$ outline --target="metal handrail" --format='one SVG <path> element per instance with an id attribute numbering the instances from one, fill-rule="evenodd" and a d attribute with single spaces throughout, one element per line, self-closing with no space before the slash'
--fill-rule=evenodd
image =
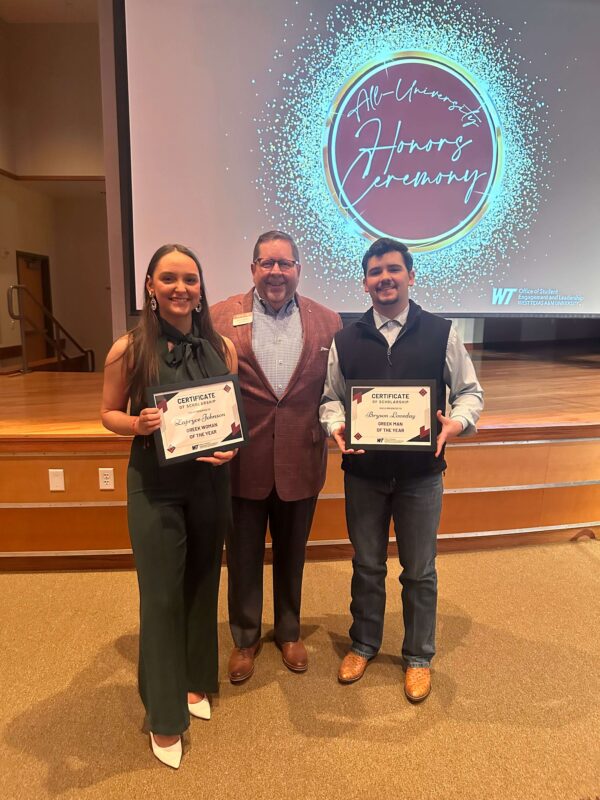
<path id="1" fill-rule="evenodd" d="M 88 371 L 93 372 L 95 368 L 95 356 L 93 350 L 82 346 L 75 339 L 47 308 L 35 298 L 26 285 L 15 284 L 10 286 L 7 293 L 8 312 L 11 318 L 20 322 L 22 366 L 25 373 L 30 371 L 27 361 L 25 327 L 25 322 L 30 326 L 30 330 L 42 335 L 46 341 L 55 350 L 60 371 L 63 367 L 63 361 L 68 357 L 61 341 L 62 337 L 67 338 L 86 359 Z M 45 329 L 40 327 L 29 317 L 21 312 L 21 293 L 26 294 L 42 311 L 45 317 L 51 321 L 54 333 L 54 340 L 50 337 Z M 15 310 L 13 300 L 16 293 L 19 309 L 18 314 Z"/>

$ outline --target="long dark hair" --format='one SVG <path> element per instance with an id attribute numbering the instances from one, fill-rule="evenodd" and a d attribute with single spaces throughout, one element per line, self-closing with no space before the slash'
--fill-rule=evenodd
<path id="1" fill-rule="evenodd" d="M 132 365 L 129 387 L 129 394 L 134 405 L 144 405 L 144 392 L 147 387 L 158 382 L 158 369 L 157 342 L 161 332 L 159 316 L 159 309 L 153 311 L 150 304 L 151 297 L 145 282 L 144 289 L 144 304 L 138 324 L 129 334 L 129 344 L 125 357 L 131 359 Z M 194 326 L 199 336 L 207 340 L 227 364 L 228 356 L 224 340 L 215 330 L 212 324 L 201 265 L 195 253 L 185 246 L 178 244 L 165 244 L 154 253 L 148 265 L 147 276 L 152 278 L 157 265 L 164 256 L 176 251 L 191 258 L 198 268 L 201 291 L 201 310 L 192 312 Z"/>

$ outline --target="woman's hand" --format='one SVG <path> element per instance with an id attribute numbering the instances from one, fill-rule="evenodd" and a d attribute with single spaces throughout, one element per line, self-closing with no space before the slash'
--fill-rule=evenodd
<path id="1" fill-rule="evenodd" d="M 138 417 L 134 418 L 133 427 L 133 433 L 137 435 L 148 435 L 159 429 L 161 422 L 161 411 L 157 408 L 144 408 Z"/>
<path id="2" fill-rule="evenodd" d="M 215 466 L 220 466 L 227 463 L 233 459 L 238 452 L 238 449 L 227 451 L 215 451 L 211 456 L 205 457 L 200 457 L 195 460 L 205 462 Z"/>

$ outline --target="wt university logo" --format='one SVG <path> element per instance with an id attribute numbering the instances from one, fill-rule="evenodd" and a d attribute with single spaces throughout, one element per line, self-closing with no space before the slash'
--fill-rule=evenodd
<path id="1" fill-rule="evenodd" d="M 492 305 L 508 305 L 512 301 L 513 297 L 517 291 L 517 288 L 492 287 Z"/>

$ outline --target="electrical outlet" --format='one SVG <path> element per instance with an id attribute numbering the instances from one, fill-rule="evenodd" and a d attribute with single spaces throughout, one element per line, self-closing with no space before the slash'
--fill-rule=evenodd
<path id="1" fill-rule="evenodd" d="M 64 469 L 48 469 L 49 481 L 49 487 L 50 491 L 65 491 L 64 474 Z"/>
<path id="2" fill-rule="evenodd" d="M 100 490 L 114 490 L 114 468 L 99 468 L 99 486 Z"/>

